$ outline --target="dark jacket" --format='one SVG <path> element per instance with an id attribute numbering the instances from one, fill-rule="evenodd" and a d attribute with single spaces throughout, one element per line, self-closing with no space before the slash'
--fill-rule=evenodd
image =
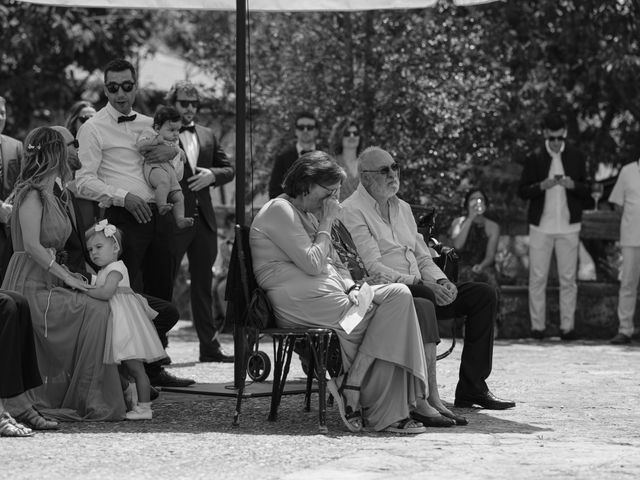
<path id="1" fill-rule="evenodd" d="M 275 157 L 268 189 L 269 198 L 271 199 L 276 197 L 283 193 L 282 185 L 286 172 L 299 157 L 295 143 L 293 146 L 282 151 Z"/>
<path id="2" fill-rule="evenodd" d="M 197 162 L 198 167 L 210 169 L 215 174 L 215 181 L 212 186 L 220 186 L 229 182 L 234 178 L 235 170 L 224 151 L 219 144 L 212 130 L 200 125 L 195 125 L 195 131 L 200 150 Z M 196 213 L 203 218 L 205 223 L 214 233 L 218 230 L 209 187 L 195 192 L 188 188 L 188 179 L 195 174 L 187 160 L 184 167 L 184 175 L 180 183 L 184 197 L 186 217 L 192 217 Z"/>
<path id="3" fill-rule="evenodd" d="M 540 189 L 540 183 L 548 177 L 552 159 L 544 147 L 525 160 L 519 186 L 519 196 L 525 200 L 529 200 L 528 223 L 536 226 L 540 224 L 546 197 L 546 190 Z M 581 222 L 583 205 L 589 194 L 589 188 L 586 178 L 586 163 L 583 154 L 567 144 L 561 158 L 565 174 L 575 182 L 575 188 L 571 190 L 566 189 L 567 200 L 571 223 Z"/>

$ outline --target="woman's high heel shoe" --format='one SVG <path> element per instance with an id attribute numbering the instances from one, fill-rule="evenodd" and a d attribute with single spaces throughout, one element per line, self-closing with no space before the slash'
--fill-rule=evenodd
<path id="1" fill-rule="evenodd" d="M 16 421 L 33 430 L 57 430 L 59 426 L 58 422 L 48 419 L 41 414 L 36 408 L 32 406 L 28 409 L 15 417 Z"/>
<path id="2" fill-rule="evenodd" d="M 441 415 L 450 419 L 454 420 L 456 425 L 461 426 L 468 425 L 468 420 L 463 416 L 457 415 L 451 412 L 448 412 L 444 411 L 439 413 L 441 414 Z"/>

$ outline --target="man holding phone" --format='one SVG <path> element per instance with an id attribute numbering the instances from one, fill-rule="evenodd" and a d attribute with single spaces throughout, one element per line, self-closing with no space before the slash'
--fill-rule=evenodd
<path id="1" fill-rule="evenodd" d="M 576 277 L 583 201 L 588 195 L 585 158 L 582 153 L 566 144 L 567 129 L 565 119 L 555 112 L 545 115 L 543 123 L 544 149 L 539 149 L 525 160 L 519 186 L 519 194 L 522 199 L 529 201 L 528 217 L 530 237 L 529 254 L 529 307 L 531 322 L 532 338 L 544 339 L 546 324 L 546 289 L 551 255 L 555 251 L 560 287 L 560 335 L 562 340 L 568 341 L 577 339 L 574 329 L 574 318 L 577 295 Z"/>

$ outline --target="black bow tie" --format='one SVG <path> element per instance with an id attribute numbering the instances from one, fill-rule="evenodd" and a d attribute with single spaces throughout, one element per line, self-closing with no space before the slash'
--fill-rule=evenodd
<path id="1" fill-rule="evenodd" d="M 118 120 L 118 124 L 135 120 L 137 116 L 136 114 L 132 114 L 134 115 L 126 116 L 119 116 L 117 122 Z"/>
<path id="2" fill-rule="evenodd" d="M 179 132 L 181 133 L 185 131 L 188 131 L 192 133 L 195 133 L 195 125 L 191 125 L 187 126 L 184 125 L 180 127 Z"/>

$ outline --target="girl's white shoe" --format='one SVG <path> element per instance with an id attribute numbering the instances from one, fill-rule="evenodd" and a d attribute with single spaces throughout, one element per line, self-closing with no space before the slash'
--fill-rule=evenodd
<path id="1" fill-rule="evenodd" d="M 139 403 L 130 411 L 126 413 L 126 420 L 151 420 L 152 418 L 151 402 L 147 403 Z"/>

